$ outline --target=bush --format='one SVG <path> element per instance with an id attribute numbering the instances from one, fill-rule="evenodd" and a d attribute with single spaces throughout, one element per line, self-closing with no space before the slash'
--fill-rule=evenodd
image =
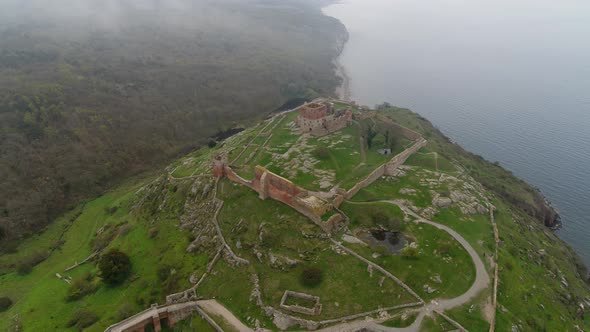
<path id="1" fill-rule="evenodd" d="M 0 297 L 0 312 L 3 312 L 7 310 L 11 307 L 13 303 L 11 299 L 7 297 Z"/>
<path id="2" fill-rule="evenodd" d="M 413 246 L 408 244 L 406 244 L 404 248 L 401 251 L 401 255 L 404 257 L 411 257 L 409 258 L 417 257 L 419 253 L 419 250 L 417 245 Z"/>
<path id="3" fill-rule="evenodd" d="M 399 218 L 393 217 L 389 217 L 385 212 L 381 211 L 376 211 L 372 213 L 371 218 L 374 225 L 384 227 L 392 231 L 400 231 L 402 222 Z"/>
<path id="4" fill-rule="evenodd" d="M 17 266 L 17 273 L 21 275 L 25 275 L 30 273 L 31 272 L 33 267 L 44 261 L 49 256 L 49 252 L 43 251 L 39 251 L 28 257 L 22 260 Z"/>
<path id="5" fill-rule="evenodd" d="M 118 234 L 120 237 L 124 237 L 126 235 L 132 230 L 132 226 L 128 224 L 127 224 L 120 226 L 118 230 Z"/>
<path id="6" fill-rule="evenodd" d="M 131 271 L 131 262 L 128 256 L 124 253 L 114 248 L 102 256 L 98 264 L 102 279 L 109 284 L 116 284 L 121 282 L 125 280 L 129 275 Z"/>
<path id="7" fill-rule="evenodd" d="M 66 298 L 67 301 L 74 301 L 80 299 L 89 294 L 95 293 L 98 287 L 93 281 L 93 277 L 89 272 L 84 275 L 74 280 L 67 291 Z"/>
<path id="8" fill-rule="evenodd" d="M 18 264 L 16 269 L 18 274 L 21 275 L 25 275 L 29 274 L 32 270 L 33 266 L 28 262 L 22 262 Z"/>
<path id="9" fill-rule="evenodd" d="M 301 277 L 301 281 L 304 286 L 310 287 L 314 287 L 320 284 L 323 280 L 323 274 L 322 270 L 316 267 L 311 267 L 303 270 Z"/>
<path id="10" fill-rule="evenodd" d="M 159 233 L 159 229 L 155 227 L 153 227 L 149 229 L 148 233 L 148 237 L 151 239 L 155 238 L 158 234 Z"/>
<path id="11" fill-rule="evenodd" d="M 118 309 L 118 313 L 117 313 L 119 321 L 123 320 L 133 315 L 136 311 L 133 305 L 129 303 L 123 303 Z"/>
<path id="12" fill-rule="evenodd" d="M 92 325 L 99 320 L 99 317 L 94 313 L 88 310 L 82 309 L 76 312 L 71 319 L 67 322 L 66 327 L 76 327 L 80 332 L 86 328 Z"/>
<path id="13" fill-rule="evenodd" d="M 319 159 L 326 159 L 330 157 L 329 149 L 325 147 L 319 147 L 314 150 L 314 155 Z"/>

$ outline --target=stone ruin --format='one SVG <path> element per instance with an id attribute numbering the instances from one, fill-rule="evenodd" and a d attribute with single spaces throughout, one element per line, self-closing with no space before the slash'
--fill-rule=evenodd
<path id="1" fill-rule="evenodd" d="M 280 308 L 293 312 L 309 315 L 317 315 L 321 314 L 322 307 L 319 297 L 303 293 L 286 290 L 283 295 L 280 304 Z M 286 304 L 289 298 L 294 298 L 303 300 L 313 302 L 314 306 L 310 308 L 294 304 L 295 305 L 290 305 Z"/>
<path id="2" fill-rule="evenodd" d="M 276 200 L 288 205 L 311 220 L 323 229 L 325 232 L 330 233 L 339 228 L 341 223 L 344 219 L 341 215 L 337 213 L 330 217 L 327 221 L 323 221 L 321 217 L 334 209 L 333 205 L 323 199 L 313 195 L 307 190 L 298 186 L 291 181 L 274 173 L 259 165 L 255 167 L 253 180 L 247 180 L 238 175 L 228 164 L 226 155 L 216 155 L 213 160 L 213 175 L 218 178 L 225 176 L 231 181 L 247 186 L 257 192 L 262 200 L 269 198 Z"/>
<path id="3" fill-rule="evenodd" d="M 309 133 L 314 136 L 323 136 L 339 130 L 348 126 L 352 121 L 353 113 L 351 107 L 339 110 L 335 109 L 333 103 L 321 100 L 317 100 L 310 103 L 306 103 L 298 108 L 299 114 L 296 120 L 300 133 Z"/>

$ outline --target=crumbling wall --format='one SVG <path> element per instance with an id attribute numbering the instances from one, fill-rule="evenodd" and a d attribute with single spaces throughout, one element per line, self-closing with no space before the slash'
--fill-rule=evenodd
<path id="1" fill-rule="evenodd" d="M 385 174 L 385 165 L 381 165 L 372 172 L 364 179 L 360 181 L 356 184 L 351 189 L 347 191 L 346 196 L 347 200 L 351 198 L 355 195 L 362 189 L 368 186 L 374 182 Z"/>
<path id="2" fill-rule="evenodd" d="M 310 315 L 319 315 L 321 312 L 322 306 L 320 303 L 320 299 L 319 297 L 308 294 L 286 290 L 283 295 L 280 304 L 280 308 L 290 311 L 303 314 Z M 314 303 L 313 307 L 310 308 L 297 305 L 287 305 L 286 302 L 289 297 L 301 299 L 308 301 L 310 301 Z"/>
<path id="3" fill-rule="evenodd" d="M 406 160 L 412 155 L 427 144 L 426 140 L 420 137 L 413 145 L 394 157 L 388 162 L 380 166 L 376 169 L 364 179 L 360 181 L 354 186 L 346 192 L 346 198 L 349 199 L 358 193 L 361 189 L 365 188 L 371 184 L 384 175 L 392 175 L 397 168 L 405 163 Z"/>

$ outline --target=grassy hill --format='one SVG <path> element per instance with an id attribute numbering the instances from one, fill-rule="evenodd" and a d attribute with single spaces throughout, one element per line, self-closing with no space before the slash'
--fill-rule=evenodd
<path id="1" fill-rule="evenodd" d="M 9 297 L 14 304 L 0 314 L 0 330 L 19 328 L 25 331 L 100 330 L 155 303 L 164 303 L 166 295 L 189 288 L 204 273 L 221 246 L 220 234 L 235 255 L 250 262 L 241 265 L 225 250 L 196 292 L 200 297 L 217 300 L 249 327 L 259 326 L 277 330 L 274 322 L 253 299 L 253 290 L 258 287 L 263 304 L 299 318 L 321 321 L 416 302 L 416 298 L 379 270 L 369 266 L 334 243 L 331 239 L 394 275 L 425 301 L 454 298 L 468 291 L 475 278 L 474 264 L 464 247 L 446 231 L 418 221 L 401 208 L 406 207 L 422 217 L 453 229 L 468 242 L 482 261 L 489 275 L 493 275 L 495 261 L 500 265 L 496 317 L 496 331 L 576 331 L 575 325 L 587 330 L 590 326 L 579 304 L 589 300 L 590 291 L 584 279 L 585 273 L 575 253 L 545 226 L 501 192 L 495 190 L 494 181 L 509 187 L 514 195 L 530 195 L 529 186 L 497 167 L 453 145 L 425 120 L 407 110 L 384 106 L 379 112 L 427 137 L 429 145 L 412 156 L 395 176 L 383 176 L 340 207 L 350 222 L 330 238 L 318 227 L 286 205 L 273 200 L 260 200 L 256 192 L 223 178 L 216 185 L 210 171 L 212 157 L 219 153 L 228 153 L 238 172 L 249 176 L 254 165 L 262 164 L 308 189 L 320 190 L 323 182 L 343 185 L 367 174 L 360 165 L 376 165 L 388 159 L 366 146 L 361 122 L 322 138 L 306 137 L 304 145 L 293 127 L 293 112 L 265 120 L 209 148 L 199 149 L 172 163 L 163 171 L 136 177 L 61 216 L 44 231 L 22 242 L 15 253 L 0 255 L 0 297 Z M 130 256 L 133 272 L 121 285 L 109 286 L 102 281 L 95 259 L 66 272 L 67 268 L 98 251 L 102 254 L 115 247 Z M 471 331 L 489 331 L 492 285 L 445 314 Z M 321 315 L 293 314 L 278 308 L 285 290 L 304 292 L 321 298 Z M 371 315 L 386 326 L 411 325 L 421 307 L 390 310 L 387 316 Z M 417 250 L 391 250 L 384 241 L 373 244 L 381 232 L 394 233 L 407 244 L 415 243 Z M 425 318 L 421 330 L 442 332 L 449 322 L 436 315 Z M 495 257 L 493 225 L 486 207 L 488 203 L 495 206 L 494 217 L 499 233 L 498 253 Z M 321 280 L 311 284 L 305 281 L 310 269 L 320 270 Z M 68 294 L 81 284 L 87 292 L 80 298 L 67 300 Z M 216 230 L 213 220 L 217 207 L 216 198 L 224 202 L 217 219 L 221 234 Z M 293 167 L 293 160 L 300 160 L 300 165 L 315 163 L 315 168 Z M 72 285 L 58 278 L 55 273 L 72 278 Z M 204 326 L 196 315 L 192 327 Z M 440 197 L 452 198 L 448 205 L 440 203 Z M 182 328 L 191 330 L 191 322 L 184 322 Z M 321 147 L 328 149 L 328 154 L 315 152 Z"/>

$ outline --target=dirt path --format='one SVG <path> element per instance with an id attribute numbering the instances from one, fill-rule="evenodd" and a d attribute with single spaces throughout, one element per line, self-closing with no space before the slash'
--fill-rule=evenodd
<path id="1" fill-rule="evenodd" d="M 243 332 L 253 332 L 254 330 L 250 328 L 241 322 L 237 317 L 221 304 L 215 300 L 200 300 L 202 301 L 197 301 L 197 305 L 207 313 L 214 316 L 219 316 L 224 318 L 227 323 L 233 327 L 236 331 Z"/>
<path id="2" fill-rule="evenodd" d="M 397 205 L 406 213 L 416 218 L 415 222 L 428 224 L 445 231 L 448 233 L 460 243 L 468 253 L 473 261 L 476 269 L 476 276 L 474 282 L 468 291 L 459 296 L 452 299 L 444 299 L 439 301 L 438 305 L 434 306 L 435 309 L 444 310 L 450 309 L 468 302 L 471 298 L 475 297 L 478 293 L 487 288 L 490 282 L 490 278 L 483 262 L 473 247 L 469 244 L 467 240 L 454 230 L 449 227 L 423 218 L 399 202 L 393 201 L 382 201 L 385 202 Z"/>
<path id="3" fill-rule="evenodd" d="M 491 281 L 483 262 L 475 250 L 466 239 L 450 227 L 425 219 L 406 207 L 402 202 L 389 200 L 384 200 L 379 202 L 394 204 L 400 207 L 406 213 L 415 218 L 415 222 L 428 224 L 448 233 L 461 244 L 468 253 L 474 263 L 476 270 L 476 275 L 475 280 L 472 285 L 466 292 L 459 296 L 451 299 L 436 299 L 427 304 L 419 310 L 419 314 L 413 324 L 404 328 L 395 328 L 378 325 L 379 320 L 373 319 L 362 321 L 356 321 L 342 324 L 318 330 L 323 332 L 342 331 L 355 331 L 362 328 L 366 328 L 373 331 L 388 332 L 418 332 L 425 316 L 441 313 L 445 310 L 451 309 L 466 303 L 482 291 L 486 289 Z M 462 327 L 458 329 L 466 331 L 468 330 Z M 362 204 L 362 202 L 355 202 L 355 204 Z"/>

